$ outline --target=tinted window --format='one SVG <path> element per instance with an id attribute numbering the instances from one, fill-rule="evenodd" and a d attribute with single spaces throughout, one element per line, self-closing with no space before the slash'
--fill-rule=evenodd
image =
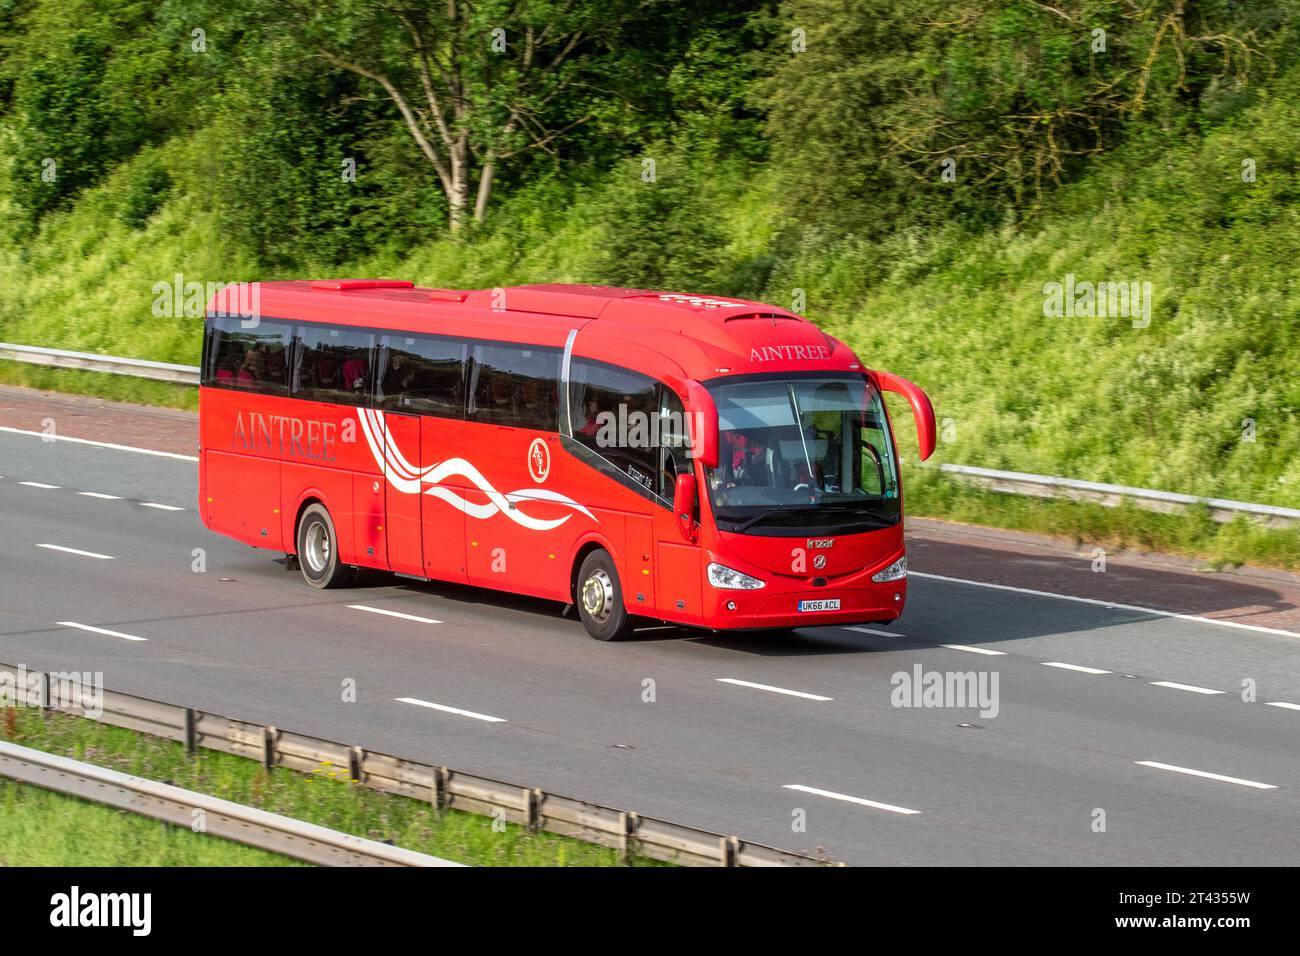
<path id="1" fill-rule="evenodd" d="M 361 404 L 366 400 L 373 355 L 374 334 L 367 331 L 316 326 L 298 326 L 292 392 L 294 397 L 316 401 L 355 405 Z"/>
<path id="2" fill-rule="evenodd" d="M 660 458 L 659 491 L 660 496 L 670 501 L 674 498 L 677 474 L 693 474 L 692 459 L 687 455 L 690 445 L 689 428 L 681 401 L 671 389 L 660 384 Z"/>
<path id="3" fill-rule="evenodd" d="M 420 413 L 459 418 L 463 415 L 464 370 L 467 345 L 451 340 L 417 336 L 387 335 L 382 337 L 378 367 L 384 370 L 378 381 L 376 395 L 381 407 L 401 412 Z"/>
<path id="4" fill-rule="evenodd" d="M 475 346 L 473 356 L 469 416 L 470 420 L 524 428 L 557 431 L 559 353 L 555 350 L 502 346 Z"/>
<path id="5" fill-rule="evenodd" d="M 659 492 L 664 482 L 660 475 L 658 434 L 660 413 L 658 383 L 653 379 L 630 371 L 599 363 L 575 359 L 570 366 L 570 412 L 573 437 L 604 458 L 647 490 Z"/>
<path id="6" fill-rule="evenodd" d="M 247 329 L 238 316 L 212 319 L 208 325 L 207 363 L 203 377 L 204 385 L 240 389 L 258 393 L 284 395 L 288 393 L 291 324 L 263 319 Z"/>

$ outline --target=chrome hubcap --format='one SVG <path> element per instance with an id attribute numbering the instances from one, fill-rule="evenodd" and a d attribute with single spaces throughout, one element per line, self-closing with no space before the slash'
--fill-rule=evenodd
<path id="1" fill-rule="evenodd" d="M 614 605 L 614 585 L 608 573 L 602 569 L 597 569 L 589 575 L 582 587 L 582 601 L 584 610 L 591 619 L 598 624 L 603 624 L 610 618 Z"/>
<path id="2" fill-rule="evenodd" d="M 303 556 L 310 570 L 315 574 L 323 573 L 328 565 L 330 556 L 330 549 L 329 536 L 323 522 L 316 521 L 309 526 L 306 536 Z"/>

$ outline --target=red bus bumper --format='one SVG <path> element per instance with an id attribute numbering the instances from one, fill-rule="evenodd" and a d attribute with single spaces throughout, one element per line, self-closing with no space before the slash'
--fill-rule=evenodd
<path id="1" fill-rule="evenodd" d="M 880 583 L 872 581 L 870 575 L 880 569 L 873 568 L 851 578 L 815 587 L 806 582 L 786 580 L 755 574 L 766 582 L 764 588 L 753 590 L 735 590 L 714 588 L 704 577 L 704 617 L 706 626 L 722 629 L 755 629 L 808 627 L 891 622 L 899 618 L 906 602 L 907 579 Z M 801 601 L 840 601 L 838 610 L 799 610 Z"/>

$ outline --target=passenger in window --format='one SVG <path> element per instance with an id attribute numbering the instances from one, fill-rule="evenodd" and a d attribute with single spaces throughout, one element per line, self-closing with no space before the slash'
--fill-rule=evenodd
<path id="1" fill-rule="evenodd" d="M 340 384 L 339 366 L 332 358 L 325 357 L 318 360 L 315 373 L 316 387 L 322 389 L 337 389 Z"/>
<path id="2" fill-rule="evenodd" d="M 415 382 L 418 372 L 416 366 L 410 362 L 404 352 L 394 350 L 390 353 L 388 369 L 384 377 L 382 385 L 384 394 L 390 397 L 395 396 L 410 390 Z"/>
<path id="3" fill-rule="evenodd" d="M 343 389 L 358 393 L 364 392 L 367 368 L 365 360 L 354 358 L 344 362 L 342 367 Z"/>
<path id="4" fill-rule="evenodd" d="M 268 380 L 283 384 L 285 375 L 285 349 L 281 347 L 269 351 L 265 357 L 265 372 Z"/>
<path id="5" fill-rule="evenodd" d="M 236 383 L 245 387 L 251 387 L 263 380 L 265 363 L 263 354 L 260 346 L 255 344 L 250 346 L 244 354 L 239 371 L 236 376 Z"/>
<path id="6" fill-rule="evenodd" d="M 599 412 L 597 400 L 593 399 L 589 399 L 586 403 L 587 422 L 578 430 L 579 434 L 590 437 L 594 437 L 597 433 L 599 429 L 598 416 Z"/>

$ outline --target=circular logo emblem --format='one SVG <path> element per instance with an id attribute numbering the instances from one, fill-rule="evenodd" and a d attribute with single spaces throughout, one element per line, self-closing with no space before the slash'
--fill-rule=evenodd
<path id="1" fill-rule="evenodd" d="M 827 563 L 826 555 L 818 554 L 813 558 L 813 565 L 815 569 L 824 569 Z"/>
<path id="2" fill-rule="evenodd" d="M 538 483 L 544 483 L 549 474 L 550 462 L 549 450 L 544 439 L 537 438 L 531 443 L 528 454 L 528 463 L 530 474 L 534 481 Z"/>

